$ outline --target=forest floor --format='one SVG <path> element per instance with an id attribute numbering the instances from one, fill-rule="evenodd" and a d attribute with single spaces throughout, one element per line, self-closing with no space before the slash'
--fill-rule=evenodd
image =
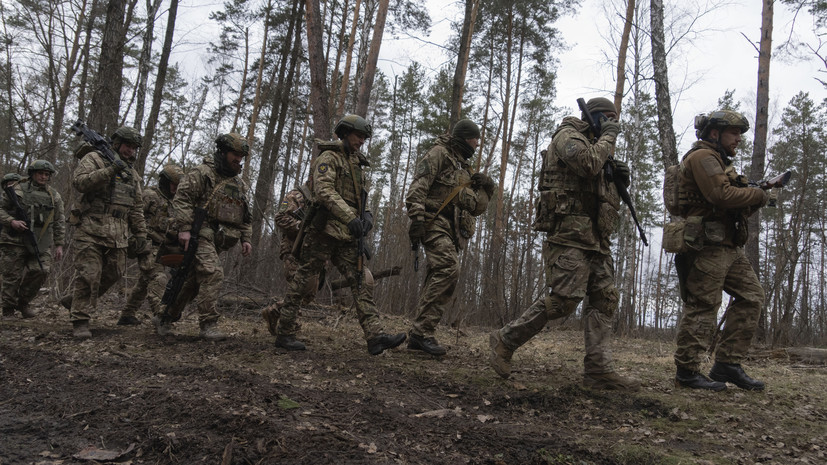
<path id="1" fill-rule="evenodd" d="M 156 337 L 145 313 L 141 327 L 115 326 L 122 297 L 106 299 L 92 322 L 92 340 L 73 341 L 65 309 L 41 302 L 37 319 L 0 321 L 0 465 L 92 463 L 155 464 L 643 464 L 827 464 L 827 369 L 769 355 L 755 356 L 748 363 L 748 373 L 767 382 L 766 392 L 746 392 L 733 387 L 719 394 L 674 388 L 673 342 L 625 338 L 614 341 L 615 362 L 620 372 L 644 381 L 639 393 L 592 391 L 581 387 L 582 332 L 552 328 L 544 331 L 515 354 L 513 378 L 500 380 L 487 365 L 489 327 L 440 332 L 438 339 L 450 349 L 445 357 L 436 358 L 400 348 L 370 357 L 354 317 L 331 308 L 308 311 L 300 336 L 308 345 L 308 351 L 288 353 L 277 349 L 256 310 L 226 310 L 221 325 L 232 337 L 218 343 L 199 341 L 195 314 L 176 324 L 176 336 Z M 384 317 L 388 331 L 404 332 L 410 323 L 402 317 Z"/>

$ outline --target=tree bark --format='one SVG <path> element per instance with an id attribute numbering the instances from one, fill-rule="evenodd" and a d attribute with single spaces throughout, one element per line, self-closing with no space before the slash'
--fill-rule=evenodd
<path id="1" fill-rule="evenodd" d="M 342 81 L 339 90 L 338 102 L 335 115 L 338 118 L 344 115 L 344 109 L 347 91 L 349 84 L 351 66 L 357 28 L 359 21 L 359 13 L 361 5 L 361 0 L 356 0 L 352 25 L 348 43 L 345 67 L 343 70 Z"/>
<path id="2" fill-rule="evenodd" d="M 676 139 L 673 128 L 673 123 L 670 92 L 669 92 L 667 58 L 665 49 L 663 5 L 663 0 L 651 0 L 650 8 L 652 36 L 652 55 L 655 87 L 656 105 L 658 117 L 657 124 L 664 168 L 678 163 L 678 157 Z"/>
<path id="3" fill-rule="evenodd" d="M 331 137 L 330 114 L 328 106 L 328 91 L 326 79 L 326 72 L 327 64 L 324 59 L 321 19 L 319 15 L 319 0 L 306 0 L 306 9 L 308 56 L 311 79 L 310 104 L 312 108 L 314 137 L 325 141 Z"/>
<path id="4" fill-rule="evenodd" d="M 170 0 L 166 33 L 161 55 L 158 66 L 158 72 L 155 83 L 153 95 L 153 100 L 145 131 L 143 135 L 143 143 L 136 161 L 134 168 L 138 171 L 139 175 L 143 176 L 147 155 L 152 147 L 154 134 L 159 116 L 162 97 L 173 39 L 179 0 Z"/>
<path id="5" fill-rule="evenodd" d="M 621 112 L 622 99 L 624 94 L 625 82 L 625 68 L 628 46 L 635 8 L 635 0 L 627 0 L 627 6 L 625 20 L 618 55 L 617 72 L 616 87 L 614 97 L 614 105 L 617 110 L 618 118 Z"/>
<path id="6" fill-rule="evenodd" d="M 264 22 L 264 31 L 260 56 L 259 61 L 259 66 L 254 97 L 252 105 L 250 121 L 246 136 L 248 143 L 252 145 L 255 135 L 255 130 L 261 107 L 260 101 L 261 97 L 261 90 L 263 82 L 263 73 L 265 65 L 265 61 L 269 34 L 271 13 L 272 9 L 272 0 L 268 0 Z M 250 162 L 244 163 L 243 174 L 243 178 L 247 181 L 249 181 Z"/>
<path id="7" fill-rule="evenodd" d="M 370 100 L 370 96 L 375 76 L 377 63 L 389 5 L 389 0 L 380 0 L 376 18 L 374 25 L 373 35 L 363 78 L 360 86 L 355 113 L 363 117 L 367 117 L 367 111 Z"/>
<path id="8" fill-rule="evenodd" d="M 136 99 L 135 116 L 133 124 L 134 128 L 141 128 L 143 124 L 148 76 L 151 68 L 152 50 L 152 45 L 154 41 L 154 36 L 155 16 L 160 7 L 161 0 L 147 0 L 147 23 L 143 38 L 143 45 L 138 67 L 139 73 L 136 88 Z"/>
<path id="9" fill-rule="evenodd" d="M 458 53 L 458 57 L 453 80 L 449 121 L 449 127 L 453 127 L 455 123 L 461 119 L 461 110 L 464 91 L 464 87 L 471 48 L 471 41 L 474 31 L 480 0 L 465 0 L 465 13 L 460 40 L 460 47 Z"/>
<path id="10" fill-rule="evenodd" d="M 109 0 L 100 51 L 99 64 L 91 101 L 88 125 L 99 132 L 110 134 L 117 128 L 119 120 L 119 109 L 123 78 L 124 49 L 126 41 L 127 28 L 125 22 L 127 0 Z"/>

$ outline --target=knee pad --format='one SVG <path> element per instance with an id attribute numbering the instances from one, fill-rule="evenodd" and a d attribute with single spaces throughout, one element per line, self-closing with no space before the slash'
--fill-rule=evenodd
<path id="1" fill-rule="evenodd" d="M 560 296 L 552 293 L 552 294 L 546 296 L 545 301 L 545 309 L 549 319 L 554 319 L 568 316 L 574 312 L 580 301 L 580 299 L 566 298 Z"/>
<path id="2" fill-rule="evenodd" d="M 610 286 L 589 295 L 589 305 L 594 308 L 600 313 L 610 317 L 614 315 L 618 307 L 619 297 L 619 293 L 614 286 Z"/>

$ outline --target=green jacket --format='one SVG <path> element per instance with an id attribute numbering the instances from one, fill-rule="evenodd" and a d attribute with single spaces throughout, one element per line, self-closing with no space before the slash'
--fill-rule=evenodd
<path id="1" fill-rule="evenodd" d="M 13 188 L 18 197 L 19 202 L 26 211 L 32 224 L 32 230 L 38 243 L 38 247 L 41 253 L 46 253 L 52 245 L 57 246 L 64 246 L 65 236 L 64 204 L 61 195 L 49 185 L 39 186 L 28 178 L 14 184 Z M 3 199 L 0 205 L 0 224 L 3 228 L 0 234 L 0 244 L 24 245 L 23 235 L 18 233 L 12 233 L 11 222 L 16 219 L 14 215 L 15 210 L 12 202 L 3 191 Z"/>

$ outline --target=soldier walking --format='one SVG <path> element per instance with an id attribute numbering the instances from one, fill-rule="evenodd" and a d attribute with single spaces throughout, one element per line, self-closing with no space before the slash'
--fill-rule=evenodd
<path id="1" fill-rule="evenodd" d="M 589 302 L 583 310 L 585 349 L 583 383 L 586 387 L 611 390 L 638 390 L 639 382 L 615 373 L 609 346 L 612 319 L 618 305 L 618 292 L 615 286 L 614 267 L 610 249 L 610 238 L 619 224 L 620 198 L 615 185 L 604 176 L 604 166 L 609 162 L 616 176 L 628 186 L 630 173 L 627 164 L 611 158 L 620 126 L 614 104 L 606 98 L 593 98 L 587 102 L 587 108 L 594 121 L 599 122 L 598 133 L 593 134 L 585 114 L 581 118 L 566 117 L 559 126 L 545 155 L 539 185 L 540 197 L 534 229 L 546 233 L 542 253 L 545 266 L 546 291 L 518 318 L 490 335 L 490 363 L 496 373 L 504 378 L 510 377 L 512 353 L 542 330 L 548 321 L 569 316 L 586 296 Z"/>
<path id="2" fill-rule="evenodd" d="M 290 351 L 305 350 L 305 344 L 295 338 L 298 331 L 297 315 L 309 281 L 317 277 L 327 261 L 332 262 L 349 283 L 355 303 L 357 315 L 367 343 L 368 352 L 373 356 L 401 345 L 407 336 L 403 333 L 392 335 L 385 333 L 381 325 L 372 292 L 372 286 L 364 285 L 364 257 L 359 256 L 359 242 L 372 227 L 372 221 L 365 217 L 363 167 L 368 165 L 367 159 L 359 150 L 372 133 L 371 127 L 365 119 L 357 115 L 346 115 L 336 125 L 334 131 L 341 141 L 319 142 L 320 153 L 311 166 L 313 194 L 317 209 L 311 221 L 305 223 L 306 230 L 301 244 L 299 266 L 288 286 L 288 290 L 278 323 L 275 345 Z"/>
<path id="3" fill-rule="evenodd" d="M 485 174 L 481 172 L 472 174 L 469 160 L 473 155 L 479 143 L 480 129 L 473 121 L 465 119 L 457 122 L 451 133 L 439 137 L 434 147 L 419 161 L 406 198 L 406 206 L 410 220 L 409 237 L 414 248 L 424 245 L 427 261 L 427 273 L 417 307 L 417 314 L 409 332 L 408 349 L 423 351 L 431 355 L 440 356 L 445 355 L 446 349 L 438 343 L 435 337 L 436 329 L 454 294 L 459 277 L 459 259 L 458 255 L 474 232 L 476 217 L 484 213 L 497 185 Z"/>
<path id="4" fill-rule="evenodd" d="M 2 207 L 0 209 L 0 224 L 2 228 L 0 239 L 2 278 L 2 314 L 4 318 L 12 317 L 16 311 L 20 312 L 23 318 L 32 318 L 37 315 L 29 306 L 31 300 L 35 297 L 49 274 L 52 262 L 52 250 L 56 261 L 62 260 L 65 234 L 64 203 L 59 193 L 49 185 L 56 168 L 47 160 L 36 160 L 27 168 L 28 178 L 16 181 L 4 182 L 4 190 L 8 186 L 17 197 L 17 201 L 28 216 L 30 225 L 15 216 L 15 206 L 7 190 L 3 195 Z M 30 229 L 32 233 L 25 237 L 24 233 Z M 36 243 L 36 249 L 31 242 L 32 237 Z"/>

